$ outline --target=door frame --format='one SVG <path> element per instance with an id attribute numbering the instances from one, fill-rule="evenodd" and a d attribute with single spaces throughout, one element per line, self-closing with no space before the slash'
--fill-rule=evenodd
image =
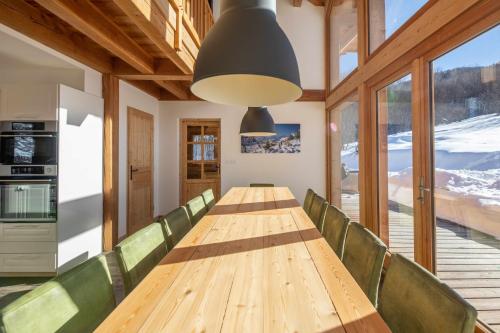
<path id="1" fill-rule="evenodd" d="M 154 115 L 151 114 L 130 106 L 127 106 L 127 166 L 126 164 L 127 172 L 127 208 L 126 235 L 129 236 L 130 224 L 130 181 L 131 177 L 130 166 L 130 148 L 130 115 L 134 113 L 144 115 L 152 120 L 151 135 L 151 159 L 150 163 L 151 167 L 151 211 L 154 218 Z"/>
<path id="2" fill-rule="evenodd" d="M 422 68 L 422 59 L 418 58 L 368 86 L 369 93 L 370 131 L 370 137 L 375 139 L 370 143 L 373 153 L 369 172 L 372 179 L 376 179 L 376 185 L 371 193 L 372 201 L 376 203 L 376 214 L 372 218 L 373 231 L 387 244 L 389 235 L 389 215 L 382 211 L 387 205 L 380 201 L 384 199 L 381 194 L 388 192 L 381 176 L 380 161 L 379 133 L 378 120 L 379 122 L 377 92 L 387 86 L 411 73 L 412 99 L 412 155 L 413 207 L 414 257 L 416 262 L 434 272 L 433 254 L 434 236 L 428 221 L 432 211 L 432 205 L 430 193 L 425 192 L 424 201 L 419 200 L 420 193 L 419 189 L 420 179 L 424 180 L 424 188 L 432 188 L 429 183 L 431 182 L 428 151 L 427 144 L 429 140 L 428 136 L 429 126 L 426 105 L 427 99 L 422 97 L 424 92 L 427 88 L 426 82 L 428 75 Z"/>
<path id="3" fill-rule="evenodd" d="M 187 149 L 185 149 L 185 145 L 184 139 L 185 135 L 186 123 L 193 123 L 200 122 L 198 123 L 217 122 L 219 125 L 219 135 L 217 143 L 218 149 L 218 158 L 217 156 L 219 167 L 219 180 L 217 185 L 218 187 L 215 195 L 217 200 L 217 193 L 221 194 L 221 183 L 222 179 L 221 160 L 222 151 L 221 124 L 221 118 L 181 118 L 179 121 L 179 188 L 179 205 L 181 206 L 185 204 L 184 196 L 185 190 L 184 186 L 185 170 L 183 163 L 186 158 L 187 160 Z"/>

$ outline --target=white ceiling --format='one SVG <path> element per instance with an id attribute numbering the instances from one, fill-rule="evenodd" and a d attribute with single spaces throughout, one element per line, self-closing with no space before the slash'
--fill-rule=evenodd
<path id="1" fill-rule="evenodd" d="M 45 67 L 71 69 L 75 69 L 76 67 L 67 62 L 45 52 L 16 38 L 9 35 L 1 31 L 0 32 L 0 68 L 4 69 L 8 68 Z"/>

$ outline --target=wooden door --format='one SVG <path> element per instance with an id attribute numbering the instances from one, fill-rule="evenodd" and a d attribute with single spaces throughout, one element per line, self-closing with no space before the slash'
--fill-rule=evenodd
<path id="1" fill-rule="evenodd" d="M 183 205 L 188 201 L 197 196 L 207 189 L 212 189 L 217 201 L 220 197 L 220 154 L 221 156 L 220 120 L 211 120 L 185 119 L 181 121 L 181 138 L 180 175 L 180 204 Z"/>
<path id="2" fill-rule="evenodd" d="M 127 235 L 131 234 L 152 222 L 153 218 L 153 139 L 154 122 L 152 115 L 130 107 L 128 109 L 128 188 L 127 221 Z"/>

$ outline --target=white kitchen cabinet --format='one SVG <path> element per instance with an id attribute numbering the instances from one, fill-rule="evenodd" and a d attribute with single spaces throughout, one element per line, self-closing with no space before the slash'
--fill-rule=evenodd
<path id="1" fill-rule="evenodd" d="M 57 120 L 58 86 L 54 84 L 8 84 L 0 86 L 0 121 L 13 120 Z"/>
<path id="2" fill-rule="evenodd" d="M 56 253 L 34 253 L 32 254 L 0 254 L 0 273 L 38 273 L 36 272 L 50 273 L 56 271 Z"/>
<path id="3" fill-rule="evenodd" d="M 56 233 L 56 223 L 0 223 L 0 242 L 44 242 L 55 241 L 57 240 Z"/>

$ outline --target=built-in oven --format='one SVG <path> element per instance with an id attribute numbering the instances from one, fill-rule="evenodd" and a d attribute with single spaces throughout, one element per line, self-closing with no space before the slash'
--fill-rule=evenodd
<path id="1" fill-rule="evenodd" d="M 56 222 L 57 216 L 57 182 L 56 177 L 0 177 L 0 222 L 14 222 L 18 223 L 29 222 Z"/>
<path id="2" fill-rule="evenodd" d="M 54 121 L 38 122 L 18 121 L 5 121 L 0 123 L 0 176 L 11 175 L 15 175 L 14 171 L 20 171 L 23 176 L 39 176 L 43 175 L 50 176 L 57 176 L 57 123 Z M 11 166 L 27 167 L 25 169 L 13 168 Z M 30 170 L 37 171 L 32 174 L 26 173 Z M 36 167 L 31 169 L 29 167 Z"/>
<path id="3" fill-rule="evenodd" d="M 18 223 L 37 222 L 56 222 L 57 216 L 57 160 L 58 156 L 57 149 L 57 121 L 2 121 L 0 125 L 0 222 L 14 222 Z"/>

